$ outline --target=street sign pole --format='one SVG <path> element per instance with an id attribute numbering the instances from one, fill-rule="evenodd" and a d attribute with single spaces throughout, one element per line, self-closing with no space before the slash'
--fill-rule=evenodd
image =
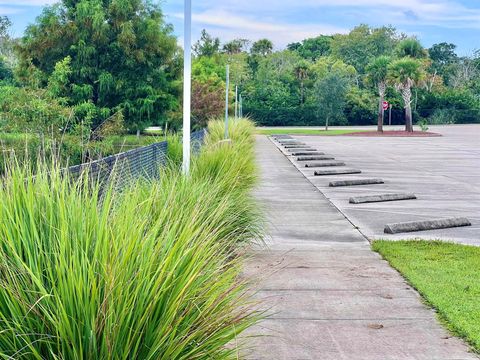
<path id="1" fill-rule="evenodd" d="M 226 94 L 225 113 L 225 131 L 224 138 L 227 139 L 229 138 L 229 128 L 228 130 L 229 123 L 228 125 L 229 119 L 229 72 L 229 66 L 227 63 L 226 70 Z"/>
<path id="2" fill-rule="evenodd" d="M 191 14 L 192 10 L 191 5 L 191 0 L 185 0 L 184 3 L 184 73 L 183 96 L 183 160 L 182 169 L 184 174 L 188 175 L 190 171 L 191 138 L 191 59 Z"/>

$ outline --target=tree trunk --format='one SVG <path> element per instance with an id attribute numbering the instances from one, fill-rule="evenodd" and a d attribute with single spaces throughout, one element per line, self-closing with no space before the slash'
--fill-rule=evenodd
<path id="1" fill-rule="evenodd" d="M 326 120 L 325 127 L 325 131 L 328 131 L 329 125 L 329 118 L 327 115 Z"/>
<path id="2" fill-rule="evenodd" d="M 138 139 L 140 136 L 140 131 L 141 130 L 137 129 L 136 136 Z"/>
<path id="3" fill-rule="evenodd" d="M 301 82 L 301 106 L 305 105 L 304 104 L 304 84 L 302 80 Z"/>
<path id="4" fill-rule="evenodd" d="M 406 127 L 406 131 L 409 132 L 413 132 L 412 112 L 412 110 L 410 106 L 409 106 L 405 109 Z"/>
<path id="5" fill-rule="evenodd" d="M 412 97 L 411 88 L 410 84 L 405 84 L 403 87 L 402 92 L 402 96 L 404 101 L 405 109 L 405 115 L 406 131 L 409 132 L 413 132 L 412 114 L 411 103 L 412 103 L 411 99 Z"/>
<path id="6" fill-rule="evenodd" d="M 379 104 L 378 119 L 377 131 L 379 132 L 383 132 L 384 115 L 383 106 L 383 98 L 380 98 Z"/>

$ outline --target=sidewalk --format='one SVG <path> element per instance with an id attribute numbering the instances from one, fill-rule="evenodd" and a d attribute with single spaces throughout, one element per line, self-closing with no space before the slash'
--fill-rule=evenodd
<path id="1" fill-rule="evenodd" d="M 261 278 L 258 288 L 258 295 L 272 315 L 250 332 L 254 334 L 269 335 L 252 339 L 250 343 L 252 349 L 248 359 L 346 359 L 350 360 L 365 359 L 385 360 L 390 359 L 477 359 L 459 339 L 450 336 L 437 321 L 434 312 L 422 304 L 419 295 L 405 282 L 401 276 L 376 254 L 371 251 L 369 244 L 351 224 L 280 152 L 266 137 L 259 136 L 257 143 L 257 158 L 261 171 L 261 183 L 255 195 L 266 208 L 271 227 L 268 249 L 257 250 L 245 267 L 245 275 Z"/>

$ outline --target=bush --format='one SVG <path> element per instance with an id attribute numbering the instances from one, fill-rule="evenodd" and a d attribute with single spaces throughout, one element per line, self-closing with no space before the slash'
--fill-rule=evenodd
<path id="1" fill-rule="evenodd" d="M 433 112 L 433 113 L 427 120 L 428 123 L 434 125 L 454 124 L 456 121 L 456 111 L 453 109 L 438 109 Z"/>
<path id="2" fill-rule="evenodd" d="M 41 167 L 34 178 L 26 168 L 15 167 L 5 176 L 4 186 L 0 188 L 0 274 L 0 357 L 23 359 L 237 359 L 236 347 L 231 344 L 241 332 L 259 319 L 247 295 L 247 284 L 239 280 L 240 260 L 237 249 L 239 244 L 249 243 L 260 235 L 260 220 L 249 191 L 255 175 L 243 173 L 254 170 L 250 162 L 253 155 L 252 133 L 246 133 L 239 127 L 238 132 L 233 126 L 234 139 L 227 150 L 215 144 L 215 130 L 207 142 L 206 149 L 194 163 L 191 176 L 184 178 L 176 168 L 167 168 L 158 182 L 140 181 L 119 194 L 108 188 L 101 197 L 98 185 L 90 183 L 86 176 L 75 181 L 62 176 L 58 169 Z M 249 160 L 238 162 L 246 155 Z"/>

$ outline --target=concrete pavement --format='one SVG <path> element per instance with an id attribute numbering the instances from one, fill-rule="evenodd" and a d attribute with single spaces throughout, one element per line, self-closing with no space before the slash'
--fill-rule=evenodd
<path id="1" fill-rule="evenodd" d="M 289 157 L 304 175 L 370 239 L 398 239 L 417 238 L 450 240 L 465 244 L 480 245 L 480 125 L 434 126 L 429 131 L 440 133 L 443 137 L 415 138 L 387 138 L 357 137 L 293 136 L 297 139 L 346 163 L 346 167 L 362 170 L 361 174 L 351 175 L 315 177 L 313 170 L 303 168 L 303 163 L 294 161 L 294 157 Z M 391 223 L 428 220 L 449 217 L 466 217 L 472 222 L 472 226 L 468 227 L 419 232 L 408 234 L 387 235 L 383 233 L 384 226 Z M 357 205 L 349 204 L 349 197 L 383 194 L 389 193 L 414 193 L 419 199 L 411 201 Z M 329 181 L 364 178 L 382 178 L 386 184 L 335 188 L 329 187 Z"/>
<path id="2" fill-rule="evenodd" d="M 250 351 L 246 357 L 250 359 L 347 359 L 351 360 L 426 359 L 477 359 L 462 341 L 449 335 L 437 322 L 434 311 L 423 305 L 419 296 L 379 255 L 371 251 L 368 242 L 322 193 L 308 181 L 266 137 L 259 136 L 257 143 L 257 157 L 261 172 L 261 183 L 256 192 L 256 196 L 267 212 L 270 223 L 268 247 L 256 249 L 245 266 L 245 277 L 261 278 L 256 287 L 258 297 L 269 311 L 270 317 L 251 330 L 250 334 L 262 336 L 249 339 Z"/>

